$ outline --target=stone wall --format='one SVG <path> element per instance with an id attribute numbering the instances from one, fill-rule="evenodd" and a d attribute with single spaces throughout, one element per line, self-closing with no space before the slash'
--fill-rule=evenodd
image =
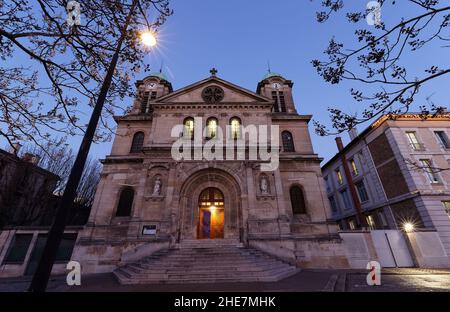
<path id="1" fill-rule="evenodd" d="M 324 236 L 322 237 L 300 238 L 288 238 L 281 240 L 261 240 L 253 239 L 248 242 L 249 246 L 260 250 L 272 255 L 277 258 L 302 268 L 342 269 L 351 267 L 349 262 L 346 256 L 344 247 L 340 238 L 331 236 Z"/>

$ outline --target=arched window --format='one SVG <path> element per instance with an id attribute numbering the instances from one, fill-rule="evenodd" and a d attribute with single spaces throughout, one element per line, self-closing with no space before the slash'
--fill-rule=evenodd
<path id="1" fill-rule="evenodd" d="M 207 120 L 207 138 L 210 139 L 215 138 L 217 134 L 218 122 L 218 121 L 216 118 L 212 117 Z"/>
<path id="2" fill-rule="evenodd" d="M 193 139 L 194 137 L 194 119 L 191 117 L 189 117 L 185 119 L 183 123 L 184 127 L 183 133 L 183 137 L 187 139 Z"/>
<path id="3" fill-rule="evenodd" d="M 304 194 L 302 190 L 299 186 L 292 186 L 290 190 L 290 196 L 293 213 L 294 215 L 297 214 L 306 214 L 306 208 Z"/>
<path id="4" fill-rule="evenodd" d="M 212 187 L 208 188 L 203 191 L 202 192 L 199 197 L 199 205 L 208 207 L 213 206 L 221 208 L 224 208 L 220 206 L 224 206 L 224 198 L 223 194 L 220 190 L 216 188 Z"/>
<path id="5" fill-rule="evenodd" d="M 239 139 L 241 136 L 241 121 L 238 117 L 234 117 L 230 119 L 231 133 L 231 139 Z"/>
<path id="6" fill-rule="evenodd" d="M 124 217 L 132 215 L 131 214 L 132 207 L 134 196 L 134 190 L 130 187 L 126 187 L 121 191 L 118 205 L 116 213 L 116 216 L 120 217 Z"/>
<path id="7" fill-rule="evenodd" d="M 145 136 L 143 132 L 138 132 L 134 134 L 130 151 L 130 153 L 138 153 L 142 151 L 143 146 L 144 142 L 144 138 Z"/>
<path id="8" fill-rule="evenodd" d="M 294 144 L 292 134 L 288 131 L 283 131 L 282 133 L 282 137 L 283 151 L 286 152 L 295 152 Z"/>

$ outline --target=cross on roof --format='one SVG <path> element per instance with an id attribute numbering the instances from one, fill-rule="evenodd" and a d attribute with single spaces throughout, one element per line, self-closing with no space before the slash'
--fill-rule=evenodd
<path id="1" fill-rule="evenodd" d="M 215 68 L 212 68 L 210 71 L 210 72 L 212 76 L 216 76 L 216 75 L 218 72 L 219 71 Z"/>

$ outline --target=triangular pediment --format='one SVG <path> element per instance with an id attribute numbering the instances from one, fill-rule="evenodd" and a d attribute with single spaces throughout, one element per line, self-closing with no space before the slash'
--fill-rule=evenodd
<path id="1" fill-rule="evenodd" d="M 204 89 L 210 86 L 219 86 L 224 92 L 223 100 L 219 103 L 271 103 L 271 99 L 267 98 L 256 93 L 216 77 L 211 77 L 190 85 L 169 94 L 156 100 L 155 103 L 203 103 L 204 101 L 202 94 Z"/>

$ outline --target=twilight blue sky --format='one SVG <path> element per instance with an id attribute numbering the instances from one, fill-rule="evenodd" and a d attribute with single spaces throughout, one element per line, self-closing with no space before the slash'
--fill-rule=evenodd
<path id="1" fill-rule="evenodd" d="M 165 71 L 175 90 L 209 76 L 210 67 L 216 67 L 219 71 L 218 76 L 224 79 L 252 90 L 256 90 L 256 85 L 267 71 L 267 64 L 269 60 L 273 71 L 280 73 L 294 82 L 294 98 L 299 114 L 313 114 L 315 119 L 327 123 L 328 117 L 326 109 L 331 106 L 345 108 L 350 112 L 358 111 L 359 107 L 349 94 L 349 88 L 359 85 L 347 83 L 332 85 L 325 83 L 317 74 L 311 64 L 312 59 L 321 58 L 330 38 L 334 35 L 338 41 L 349 43 L 349 47 L 356 43 L 353 35 L 354 27 L 346 22 L 342 15 L 336 16 L 324 24 L 318 24 L 315 19 L 315 12 L 320 9 L 320 0 L 282 0 L 278 1 L 264 0 L 229 0 L 225 1 L 209 0 L 171 0 L 175 12 L 164 25 L 160 31 L 160 44 L 157 51 L 150 52 L 146 59 L 153 69 L 158 70 L 163 60 Z M 448 67 L 449 51 L 437 45 L 426 48 L 403 59 L 402 63 L 408 66 L 410 73 L 422 74 L 423 69 L 434 64 Z M 424 103 L 426 97 L 431 96 L 432 101 L 440 105 L 448 106 L 450 96 L 448 90 L 450 83 L 450 77 L 445 77 L 432 82 L 423 88 L 416 101 L 416 107 Z M 328 160 L 335 152 L 334 137 L 319 137 L 315 135 L 311 125 L 311 133 L 315 150 L 321 156 Z M 388 25 L 399 19 L 399 12 L 406 17 L 413 16 L 415 10 L 401 5 L 394 10 L 387 8 L 383 11 L 383 19 Z M 92 145 L 91 156 L 102 158 L 109 153 L 112 142 Z M 364 9 L 368 1 L 364 0 L 347 0 L 348 11 Z M 81 139 L 76 138 L 69 140 L 73 148 L 77 149 Z M 123 105 L 131 105 L 133 99 L 129 99 Z M 343 138 L 348 141 L 346 134 Z"/>

